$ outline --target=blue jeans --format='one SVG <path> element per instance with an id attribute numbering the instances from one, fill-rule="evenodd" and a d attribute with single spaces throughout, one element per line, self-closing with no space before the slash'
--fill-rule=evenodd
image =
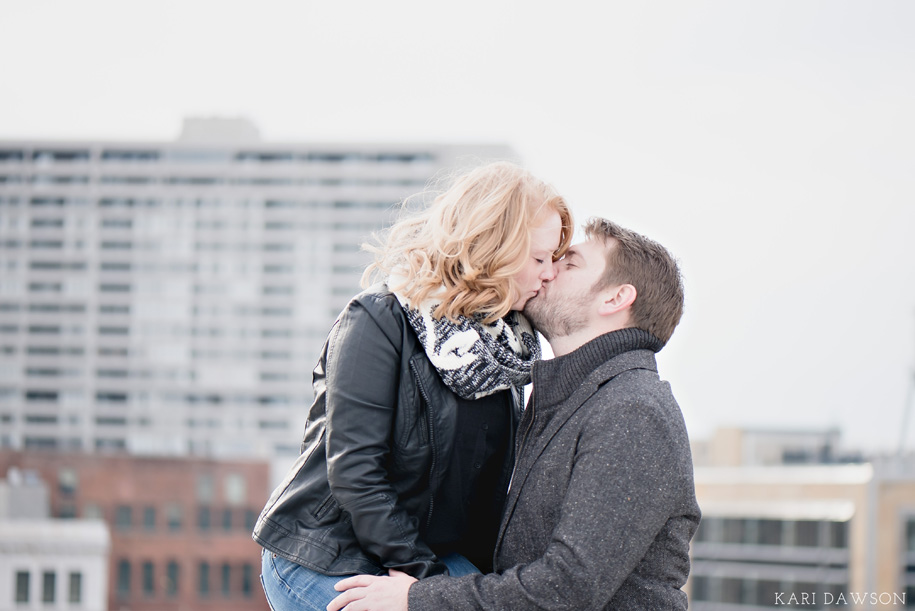
<path id="1" fill-rule="evenodd" d="M 352 575 L 330 576 L 311 570 L 263 549 L 261 581 L 268 603 L 273 611 L 324 611 L 327 605 L 340 593 L 334 589 L 334 584 Z M 449 569 L 450 575 L 457 576 L 472 574 L 481 572 L 469 561 L 459 554 L 450 554 L 440 559 Z"/>

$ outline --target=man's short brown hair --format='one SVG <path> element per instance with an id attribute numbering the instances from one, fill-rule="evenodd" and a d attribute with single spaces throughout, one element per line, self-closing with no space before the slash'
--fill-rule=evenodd
<path id="1" fill-rule="evenodd" d="M 600 239 L 607 247 L 606 269 L 602 278 L 598 280 L 594 288 L 598 290 L 623 284 L 630 284 L 635 287 L 637 296 L 630 309 L 631 325 L 649 332 L 666 344 L 680 320 L 683 312 L 684 294 L 680 271 L 675 259 L 663 246 L 635 232 L 602 218 L 595 217 L 588 220 L 585 230 L 588 239 Z"/>

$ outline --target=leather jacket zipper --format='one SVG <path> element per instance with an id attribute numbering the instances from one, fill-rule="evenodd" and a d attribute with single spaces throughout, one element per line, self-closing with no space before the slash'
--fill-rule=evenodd
<path id="1" fill-rule="evenodd" d="M 508 492 L 510 492 L 518 465 L 524 448 L 526 444 L 528 435 L 533 425 L 535 415 L 535 411 L 534 401 L 532 401 L 530 406 L 525 411 L 523 417 L 527 416 L 527 413 L 530 412 L 530 419 L 526 428 L 520 440 L 516 450 L 514 464 L 508 487 Z"/>
<path id="2" fill-rule="evenodd" d="M 417 383 L 417 387 L 426 403 L 427 408 L 429 412 L 426 419 L 428 424 L 429 441 L 432 455 L 429 472 L 430 484 L 435 470 L 437 455 L 434 430 L 434 419 L 431 414 L 432 408 L 432 404 L 426 391 L 423 385 L 419 374 L 412 362 L 410 365 Z M 430 494 L 429 507 L 426 519 L 426 529 L 430 527 L 434 506 L 434 492 L 430 487 Z"/>

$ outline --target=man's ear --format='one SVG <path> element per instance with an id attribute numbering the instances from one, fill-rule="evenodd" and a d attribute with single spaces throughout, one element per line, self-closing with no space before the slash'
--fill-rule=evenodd
<path id="1" fill-rule="evenodd" d="M 602 300 L 598 312 L 601 315 L 605 316 L 617 313 L 631 307 L 637 296 L 636 288 L 630 284 L 624 284 L 608 288 L 603 291 Z"/>

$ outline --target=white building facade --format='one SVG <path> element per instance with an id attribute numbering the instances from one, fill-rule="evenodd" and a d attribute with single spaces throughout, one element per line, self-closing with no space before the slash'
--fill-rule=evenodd
<path id="1" fill-rule="evenodd" d="M 514 157 L 507 147 L 390 144 L 269 144 L 253 139 L 208 138 L 197 129 L 189 139 L 172 142 L 48 142 L 0 141 L 0 448 L 102 452 L 123 451 L 139 454 L 274 458 L 296 454 L 311 395 L 311 377 L 316 358 L 336 314 L 359 289 L 360 273 L 369 259 L 359 245 L 393 219 L 403 198 L 423 190 L 432 176 L 463 164 Z"/>
<path id="2" fill-rule="evenodd" d="M 47 519 L 41 520 L 0 521 L 0 611 L 22 611 L 26 609 L 100 611 L 107 610 L 109 533 L 105 524 L 99 520 L 69 520 Z"/>
<path id="3" fill-rule="evenodd" d="M 107 610 L 108 562 L 110 538 L 107 526 L 100 520 L 53 519 L 48 517 L 48 495 L 46 485 L 33 474 L 13 471 L 6 480 L 0 480 L 0 611 L 20 611 L 34 609 L 49 611 L 77 610 L 84 611 L 103 611 Z"/>

